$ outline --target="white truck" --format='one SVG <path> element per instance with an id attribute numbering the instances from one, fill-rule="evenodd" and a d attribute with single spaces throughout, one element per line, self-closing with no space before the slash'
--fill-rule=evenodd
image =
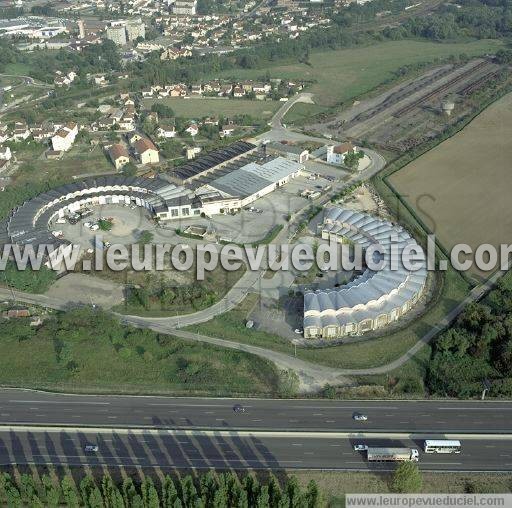
<path id="1" fill-rule="evenodd" d="M 419 462 L 419 452 L 417 449 L 409 448 L 397 448 L 375 447 L 369 447 L 367 451 L 367 458 L 369 462 L 397 462 L 408 461 Z"/>

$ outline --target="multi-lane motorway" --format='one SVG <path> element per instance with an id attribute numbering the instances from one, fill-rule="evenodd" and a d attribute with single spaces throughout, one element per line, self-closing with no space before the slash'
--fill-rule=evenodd
<path id="1" fill-rule="evenodd" d="M 421 455 L 420 465 L 425 470 L 512 471 L 512 402 L 438 401 L 363 401 L 228 399 L 66 395 L 16 390 L 1 390 L 0 395 L 0 463 L 34 464 L 107 465 L 152 467 L 283 468 L 350 469 L 391 469 L 389 464 L 368 464 L 363 453 L 355 452 L 352 446 L 359 443 L 387 446 L 409 446 L 421 449 L 423 440 L 428 437 L 447 437 L 461 439 L 464 451 L 459 455 Z M 365 423 L 353 420 L 354 412 L 364 413 L 369 417 Z M 97 453 L 85 453 L 85 444 L 96 444 L 99 448 Z M 241 404 L 246 410 L 243 414 L 233 411 L 234 404 Z"/>
<path id="2" fill-rule="evenodd" d="M 306 400 L 232 399 L 148 397 L 63 395 L 38 392 L 11 390 L 1 390 L 0 395 L 0 424 L 22 424 L 76 426 L 138 427 L 146 427 L 172 429 L 242 429 L 284 431 L 296 430 L 305 431 L 344 431 L 464 433 L 512 433 L 512 402 L 438 401 L 337 401 L 310 399 Z M 352 419 L 355 411 L 368 415 L 368 422 L 357 422 Z M 238 403 L 246 408 L 246 413 L 235 413 L 232 408 Z"/>
<path id="3" fill-rule="evenodd" d="M 348 437 L 344 435 L 288 434 L 283 436 L 270 433 L 221 431 L 210 432 L 194 431 L 171 431 L 139 432 L 131 430 L 120 431 L 63 429 L 59 430 L 16 429 L 16 431 L 0 431 L 0 464 L 46 464 L 78 466 L 83 465 L 99 465 L 125 467 L 151 467 L 239 469 L 283 469 L 388 470 L 393 469 L 393 464 L 368 464 L 364 452 L 354 452 L 353 445 L 361 442 L 377 445 L 411 446 L 421 449 L 422 439 L 394 436 L 390 438 L 368 437 Z M 472 471 L 512 471 L 512 440 L 493 440 L 463 439 L 463 453 L 456 455 L 428 455 L 421 453 L 419 465 L 425 470 Z M 86 444 L 98 445 L 98 452 L 84 452 Z"/>

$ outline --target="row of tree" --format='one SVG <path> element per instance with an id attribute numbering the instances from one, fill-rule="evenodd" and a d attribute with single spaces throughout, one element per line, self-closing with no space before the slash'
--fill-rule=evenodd
<path id="1" fill-rule="evenodd" d="M 271 475 L 265 483 L 261 484 L 255 476 L 249 474 L 240 480 L 234 473 L 215 474 L 212 470 L 195 480 L 189 475 L 174 480 L 169 476 L 165 477 L 158 488 L 150 477 L 146 477 L 140 484 L 134 482 L 132 478 L 127 478 L 119 485 L 107 474 L 97 481 L 91 476 L 85 476 L 77 486 L 73 478 L 66 476 L 59 482 L 55 482 L 47 475 L 42 476 L 39 486 L 31 475 L 22 474 L 18 483 L 7 473 L 0 473 L 0 502 L 11 508 L 20 508 L 24 506 L 52 508 L 64 505 L 70 508 L 261 508 L 317 508 L 323 505 L 322 496 L 315 482 L 311 480 L 306 489 L 302 489 L 295 478 L 291 477 L 282 488 L 275 476 Z"/>

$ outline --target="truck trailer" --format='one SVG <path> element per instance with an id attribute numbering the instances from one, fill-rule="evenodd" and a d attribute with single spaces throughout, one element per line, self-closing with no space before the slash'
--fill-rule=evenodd
<path id="1" fill-rule="evenodd" d="M 418 462 L 419 458 L 419 452 L 417 449 L 407 448 L 396 448 L 374 447 L 369 447 L 367 451 L 367 458 L 369 462 L 394 462 L 409 461 Z"/>

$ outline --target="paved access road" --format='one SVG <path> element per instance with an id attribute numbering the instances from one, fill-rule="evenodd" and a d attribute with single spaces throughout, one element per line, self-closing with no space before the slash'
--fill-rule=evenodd
<path id="1" fill-rule="evenodd" d="M 349 401 L 305 400 L 229 399 L 63 395 L 17 390 L 1 390 L 0 395 L 0 425 L 58 425 L 74 427 L 96 426 L 121 428 L 126 427 L 136 428 L 145 427 L 172 429 L 246 429 L 280 431 L 301 431 L 392 432 L 512 434 L 512 402 L 440 401 Z M 368 422 L 353 421 L 353 412 L 361 412 L 368 416 Z M 238 403 L 246 407 L 246 413 L 234 413 L 233 406 Z"/>
<path id="2" fill-rule="evenodd" d="M 245 469 L 303 469 L 392 470 L 395 464 L 368 464 L 365 452 L 354 452 L 353 447 L 357 442 L 379 446 L 405 446 L 420 449 L 424 440 L 420 437 L 395 436 L 391 439 L 362 436 L 355 439 L 342 435 L 319 436 L 314 434 L 278 436 L 266 433 L 206 432 L 148 432 L 120 431 L 112 430 L 94 431 L 66 429 L 60 430 L 15 429 L 0 431 L 0 464 L 41 464 L 91 466 L 98 465 L 122 467 L 188 468 Z M 476 438 L 462 440 L 463 453 L 455 455 L 426 455 L 421 452 L 419 465 L 423 470 L 466 471 L 512 471 L 512 441 L 503 439 L 487 440 Z M 98 452 L 85 452 L 86 444 L 98 445 Z"/>

